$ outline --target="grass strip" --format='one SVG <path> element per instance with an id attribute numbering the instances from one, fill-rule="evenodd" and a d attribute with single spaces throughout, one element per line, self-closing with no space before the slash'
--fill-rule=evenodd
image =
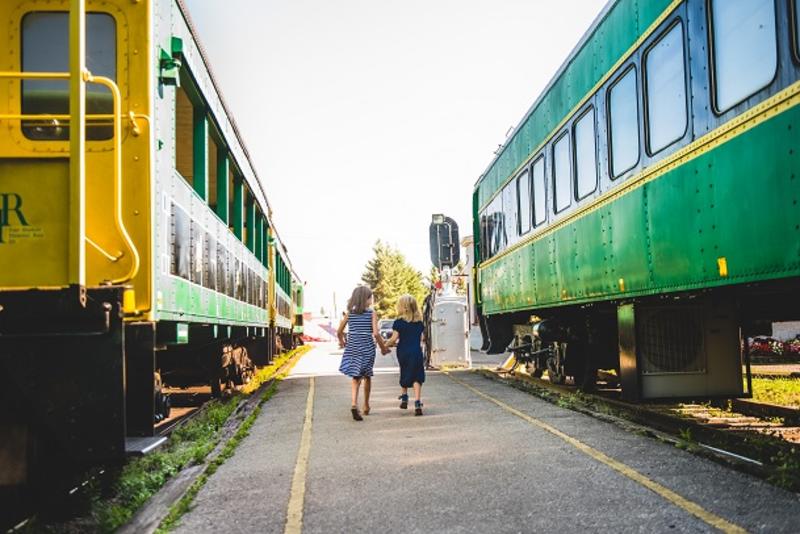
<path id="1" fill-rule="evenodd" d="M 191 486 L 180 500 L 172 506 L 168 514 L 156 530 L 156 534 L 166 534 L 178 526 L 180 519 L 190 510 L 191 506 L 199 492 L 209 479 L 225 461 L 231 457 L 239 445 L 249 434 L 252 426 L 259 415 L 263 406 L 277 391 L 278 385 L 290 372 L 299 359 L 299 357 L 278 375 L 274 377 L 275 381 L 264 393 L 252 413 L 246 417 L 235 434 L 225 444 L 220 453 L 211 460 L 205 470 Z M 307 352 L 310 347 L 304 349 L 300 354 Z"/>
<path id="2" fill-rule="evenodd" d="M 753 398 L 755 401 L 796 408 L 800 408 L 800 379 L 794 378 L 752 378 L 753 394 Z"/>
<path id="3" fill-rule="evenodd" d="M 254 378 L 240 391 L 230 397 L 211 400 L 202 408 L 202 412 L 174 431 L 164 449 L 129 462 L 123 469 L 116 483 L 113 497 L 109 500 L 97 501 L 92 513 L 96 518 L 101 532 L 112 532 L 130 520 L 134 513 L 171 478 L 188 466 L 200 464 L 218 444 L 220 431 L 230 416 L 238 407 L 241 400 L 259 389 L 262 384 L 271 379 L 286 362 L 307 352 L 312 347 L 302 346 L 274 359 L 273 363 L 258 370 Z"/>

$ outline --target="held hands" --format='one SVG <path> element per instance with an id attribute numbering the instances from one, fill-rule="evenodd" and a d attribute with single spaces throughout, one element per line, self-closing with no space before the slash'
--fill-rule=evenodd
<path id="1" fill-rule="evenodd" d="M 391 349 L 386 346 L 385 346 L 381 348 L 381 353 L 382 355 L 386 355 L 390 353 L 391 351 Z"/>

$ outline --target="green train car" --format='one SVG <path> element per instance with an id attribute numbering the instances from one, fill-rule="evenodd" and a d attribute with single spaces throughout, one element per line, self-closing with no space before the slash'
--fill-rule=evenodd
<path id="1" fill-rule="evenodd" d="M 304 344 L 303 340 L 304 330 L 304 292 L 305 288 L 297 275 L 293 271 L 292 285 L 293 307 L 293 315 L 292 342 L 294 347 Z"/>
<path id="2" fill-rule="evenodd" d="M 747 338 L 768 331 L 771 322 L 800 317 L 800 87 L 800 0 L 616 0 L 609 2 L 476 184 L 473 196 L 477 296 L 485 349 L 496 354 L 510 347 L 539 376 L 546 369 L 551 380 L 562 383 L 571 375 L 578 386 L 593 388 L 598 369 L 616 369 L 625 399 L 738 396 L 750 394 Z"/>

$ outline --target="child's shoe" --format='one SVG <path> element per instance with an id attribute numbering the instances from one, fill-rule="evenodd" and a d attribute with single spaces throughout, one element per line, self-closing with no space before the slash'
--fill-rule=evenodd
<path id="1" fill-rule="evenodd" d="M 419 400 L 415 401 L 415 416 L 419 416 L 423 415 L 422 408 L 423 405 Z"/>
<path id="2" fill-rule="evenodd" d="M 408 405 L 408 395 L 406 394 L 402 394 L 397 398 L 401 401 L 400 405 L 400 409 L 407 409 Z"/>

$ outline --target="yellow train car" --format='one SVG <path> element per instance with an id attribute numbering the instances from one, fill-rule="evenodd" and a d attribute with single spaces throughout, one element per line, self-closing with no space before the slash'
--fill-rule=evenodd
<path id="1" fill-rule="evenodd" d="M 43 457 L 81 462 L 121 456 L 132 448 L 154 444 L 154 422 L 168 414 L 169 404 L 159 385 L 211 384 L 213 390 L 246 381 L 254 366 L 271 360 L 278 335 L 291 332 L 291 324 L 282 325 L 277 303 L 286 264 L 272 220 L 272 211 L 245 146 L 212 75 L 185 9 L 179 0 L 3 0 L 0 9 L 0 123 L 0 375 L 4 380 L 0 401 L 0 489 L 28 483 L 40 476 L 35 467 Z M 246 361 L 229 358 L 233 347 L 245 347 Z"/>

